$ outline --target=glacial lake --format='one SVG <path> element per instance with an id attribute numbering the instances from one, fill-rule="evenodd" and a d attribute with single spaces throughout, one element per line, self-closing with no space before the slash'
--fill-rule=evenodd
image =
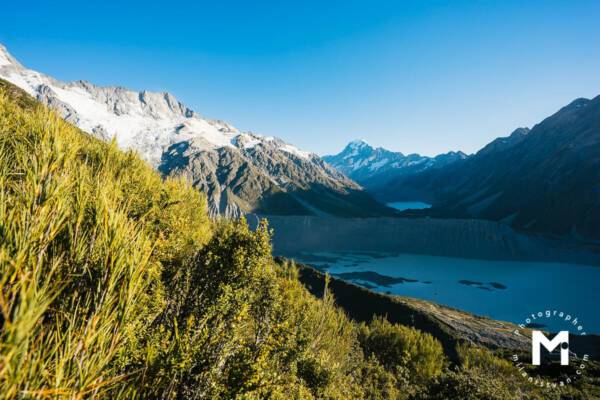
<path id="1" fill-rule="evenodd" d="M 429 204 L 422 202 L 416 201 L 412 201 L 410 202 L 394 202 L 386 203 L 387 206 L 398 210 L 401 211 L 412 209 L 426 209 L 431 207 L 431 204 Z"/>
<path id="2" fill-rule="evenodd" d="M 294 257 L 297 261 L 309 264 L 332 275 L 380 292 L 423 299 L 464 310 L 479 315 L 520 324 L 533 313 L 549 310 L 562 311 L 577 318 L 588 333 L 600 334 L 600 267 L 575 264 L 509 261 L 492 261 L 407 254 L 393 255 L 377 253 L 342 253 L 319 252 L 315 253 L 303 253 Z M 542 329 L 555 330 L 564 329 L 549 322 L 539 321 Z"/>

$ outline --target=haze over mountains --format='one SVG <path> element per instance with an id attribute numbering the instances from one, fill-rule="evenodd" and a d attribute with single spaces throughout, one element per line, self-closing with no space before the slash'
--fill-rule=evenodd
<path id="1" fill-rule="evenodd" d="M 212 213 L 233 217 L 252 212 L 271 214 L 362 216 L 385 215 L 393 212 L 379 204 L 364 192 L 360 186 L 322 161 L 317 155 L 303 151 L 277 138 L 240 131 L 226 122 L 204 118 L 184 105 L 169 93 L 136 92 L 122 87 L 100 87 L 86 81 L 62 82 L 44 74 L 25 68 L 0 44 L 0 77 L 20 87 L 43 103 L 57 110 L 63 118 L 96 137 L 106 140 L 115 138 L 120 148 L 136 150 L 147 161 L 165 175 L 181 175 L 186 177 L 200 190 L 208 195 L 209 208 Z"/>

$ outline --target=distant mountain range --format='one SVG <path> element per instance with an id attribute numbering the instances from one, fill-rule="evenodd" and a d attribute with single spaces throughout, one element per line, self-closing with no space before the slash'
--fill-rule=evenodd
<path id="1" fill-rule="evenodd" d="M 373 196 L 383 201 L 422 201 L 434 204 L 430 210 L 406 211 L 403 215 L 473 218 L 481 218 L 504 222 L 520 230 L 555 235 L 600 239 L 600 96 L 593 99 L 577 99 L 530 129 L 520 127 L 507 137 L 496 139 L 472 156 L 465 157 L 437 168 L 426 168 L 399 175 L 392 170 L 392 177 L 385 180 L 385 185 L 377 184 L 383 179 L 376 177 L 375 184 L 363 183 Z M 362 147 L 357 144 L 351 144 L 345 151 Z"/>
<path id="2" fill-rule="evenodd" d="M 137 151 L 146 160 L 165 175 L 181 175 L 186 177 L 199 189 L 208 195 L 209 208 L 213 214 L 236 216 L 246 213 L 309 215 L 363 216 L 389 215 L 391 210 L 373 200 L 360 186 L 322 161 L 317 155 L 299 149 L 277 138 L 240 131 L 226 122 L 204 118 L 184 105 L 169 93 L 138 92 L 119 87 L 100 87 L 85 81 L 63 82 L 24 67 L 0 44 L 0 77 L 24 90 L 39 101 L 57 110 L 63 118 L 96 137 L 108 140 L 115 138 L 120 147 Z"/>
<path id="3" fill-rule="evenodd" d="M 120 147 L 134 150 L 166 176 L 184 176 L 208 197 L 209 208 L 214 215 L 237 216 L 247 213 L 282 215 L 343 216 L 363 217 L 393 215 L 397 213 L 380 203 L 399 201 L 423 201 L 433 205 L 431 209 L 405 212 L 401 215 L 490 219 L 503 222 L 523 231 L 556 235 L 600 239 L 600 97 L 576 100 L 532 128 L 519 128 L 507 137 L 496 139 L 473 155 L 451 152 L 433 157 L 401 153 L 373 147 L 361 140 L 350 142 L 340 154 L 321 158 L 276 138 L 240 131 L 226 122 L 204 118 L 167 93 L 138 92 L 119 87 L 100 87 L 85 81 L 63 82 L 24 67 L 0 45 L 0 77 L 22 89 L 39 101 L 57 110 L 63 118 L 96 137 L 106 140 L 115 139 Z"/>
<path id="4" fill-rule="evenodd" d="M 422 156 L 418 154 L 411 154 L 405 155 L 400 152 L 393 152 L 380 147 L 374 148 L 363 139 L 351 141 L 339 154 L 324 156 L 323 159 L 345 175 L 359 183 L 373 194 L 380 194 L 379 187 L 385 187 L 389 181 L 400 177 L 413 175 L 431 169 L 443 167 L 457 161 L 465 159 L 467 155 L 461 152 L 450 152 L 433 157 Z"/>

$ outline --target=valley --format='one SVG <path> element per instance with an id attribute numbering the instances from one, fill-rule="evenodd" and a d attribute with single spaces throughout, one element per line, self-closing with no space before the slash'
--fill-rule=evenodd
<path id="1" fill-rule="evenodd" d="M 223 121 L 204 118 L 167 93 L 137 92 L 120 87 L 100 87 L 86 81 L 62 82 L 23 66 L 0 46 L 0 85 L 11 90 L 11 83 L 60 113 L 63 118 L 100 140 L 115 140 L 119 147 L 135 151 L 165 177 L 181 177 L 207 196 L 208 213 L 234 219 L 244 215 L 254 229 L 265 216 L 274 232 L 272 241 L 275 254 L 293 258 L 373 290 L 424 299 L 515 323 L 520 310 L 506 301 L 524 301 L 532 279 L 539 274 L 540 293 L 556 293 L 556 281 L 569 284 L 560 303 L 568 305 L 576 290 L 573 275 L 583 282 L 580 289 L 594 297 L 593 286 L 600 261 L 595 225 L 598 197 L 595 191 L 598 137 L 596 126 L 600 98 L 576 100 L 533 128 L 519 128 L 505 138 L 498 138 L 473 155 L 452 151 L 432 157 L 391 151 L 354 139 L 337 155 L 320 157 L 276 138 L 239 130 Z M 549 176 L 551 167 L 540 168 L 548 152 L 565 173 Z M 590 154 L 582 163 L 571 149 L 574 145 L 582 154 Z M 600 330 L 600 323 L 588 314 L 594 329 Z M 573 193 L 584 193 L 583 198 L 570 200 Z M 557 186 L 574 190 L 553 190 Z"/>
<path id="2" fill-rule="evenodd" d="M 0 399 L 105 400 L 161 399 L 166 400 L 600 400 L 600 94 L 598 36 L 600 2 L 524 4 L 517 2 L 206 2 L 109 2 L 87 4 L 7 2 L 0 32 Z"/>

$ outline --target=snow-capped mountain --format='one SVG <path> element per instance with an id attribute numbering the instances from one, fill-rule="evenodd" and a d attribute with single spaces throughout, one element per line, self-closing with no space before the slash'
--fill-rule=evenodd
<path id="1" fill-rule="evenodd" d="M 115 139 L 121 148 L 135 150 L 147 161 L 164 174 L 185 176 L 197 187 L 208 194 L 209 208 L 215 214 L 237 216 L 248 212 L 288 214 L 380 215 L 388 210 L 371 199 L 358 185 L 323 162 L 317 155 L 303 151 L 277 138 L 240 131 L 226 122 L 204 118 L 184 105 L 169 93 L 137 92 L 121 87 L 100 87 L 86 81 L 62 82 L 44 74 L 25 68 L 0 44 L 0 77 L 21 88 L 41 102 L 57 110 L 63 118 L 89 133 L 106 140 Z"/>
<path id="2" fill-rule="evenodd" d="M 388 179 L 401 175 L 418 173 L 431 168 L 441 167 L 459 160 L 465 159 L 467 155 L 461 152 L 450 152 L 433 157 L 422 156 L 418 154 L 411 154 L 405 155 L 400 152 L 393 152 L 380 147 L 374 148 L 363 139 L 351 141 L 338 155 L 322 157 L 325 161 L 347 176 L 368 188 L 379 184 Z"/>

